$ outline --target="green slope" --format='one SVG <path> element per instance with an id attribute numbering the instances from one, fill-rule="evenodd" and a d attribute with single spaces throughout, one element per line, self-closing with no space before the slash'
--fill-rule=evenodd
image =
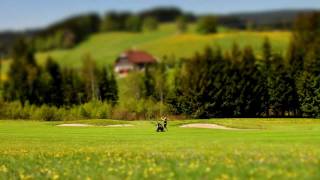
<path id="1" fill-rule="evenodd" d="M 161 26 L 159 30 L 155 32 L 133 33 L 120 32 L 106 33 L 101 33 L 91 36 L 90 38 L 74 48 L 69 50 L 56 50 L 37 54 L 37 59 L 42 62 L 49 56 L 50 56 L 59 61 L 62 65 L 74 67 L 80 67 L 82 62 L 81 60 L 84 55 L 89 53 L 96 60 L 99 65 L 104 64 L 112 64 L 118 55 L 122 52 L 128 49 L 134 49 L 145 50 L 151 53 L 155 56 L 160 59 L 165 55 L 173 55 L 177 58 L 191 56 L 194 52 L 202 50 L 205 46 L 220 46 L 223 50 L 227 50 L 231 48 L 233 43 L 238 43 L 242 47 L 249 45 L 253 47 L 260 55 L 262 42 L 264 41 L 265 37 L 269 37 L 276 52 L 285 53 L 290 39 L 290 33 L 282 31 L 259 32 L 243 31 L 228 31 L 222 28 L 218 34 L 204 35 L 197 34 L 195 31 L 195 25 L 191 26 L 189 32 L 184 34 L 178 34 L 174 24 L 166 24 Z"/>
<path id="2" fill-rule="evenodd" d="M 195 32 L 195 25 L 190 26 L 189 32 L 182 34 L 178 34 L 174 24 L 165 24 L 160 26 L 159 30 L 154 32 L 134 33 L 121 32 L 101 33 L 93 35 L 87 40 L 72 49 L 64 50 L 55 50 L 47 52 L 38 52 L 36 56 L 40 64 L 44 63 L 48 56 L 50 56 L 57 60 L 62 66 L 76 67 L 80 67 L 82 63 L 82 57 L 88 53 L 97 61 L 98 65 L 113 64 L 114 61 L 119 54 L 128 49 L 138 49 L 147 51 L 151 53 L 159 59 L 166 55 L 171 56 L 175 56 L 176 58 L 192 56 L 196 51 L 202 51 L 205 46 L 220 46 L 224 50 L 228 50 L 232 47 L 233 43 L 238 43 L 241 48 L 248 45 L 252 46 L 259 56 L 261 53 L 261 47 L 263 42 L 266 37 L 269 37 L 275 52 L 285 53 L 290 40 L 290 32 L 282 31 L 267 31 L 263 32 L 243 31 L 234 31 L 223 28 L 218 29 L 220 33 L 208 35 L 201 35 Z M 10 61 L 5 61 L 3 64 L 1 79 L 6 79 L 6 75 Z"/>

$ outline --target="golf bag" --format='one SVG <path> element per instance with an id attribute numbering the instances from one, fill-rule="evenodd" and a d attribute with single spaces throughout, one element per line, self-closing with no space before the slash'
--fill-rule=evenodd
<path id="1" fill-rule="evenodd" d="M 157 130 L 155 131 L 160 132 L 164 132 L 164 128 L 162 124 L 161 123 L 157 123 Z"/>

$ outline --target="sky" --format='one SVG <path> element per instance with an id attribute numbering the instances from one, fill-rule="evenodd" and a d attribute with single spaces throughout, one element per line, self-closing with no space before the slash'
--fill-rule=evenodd
<path id="1" fill-rule="evenodd" d="M 34 28 L 44 27 L 54 22 L 75 14 L 90 12 L 96 12 L 102 14 L 111 10 L 126 10 L 136 12 L 142 10 L 160 6 L 173 6 L 181 8 L 181 9 L 199 14 L 211 13 L 220 14 L 225 14 L 239 12 L 245 12 L 270 10 L 285 9 L 320 9 L 320 0 L 0 0 L 0 31 L 9 30 L 24 30 Z"/>

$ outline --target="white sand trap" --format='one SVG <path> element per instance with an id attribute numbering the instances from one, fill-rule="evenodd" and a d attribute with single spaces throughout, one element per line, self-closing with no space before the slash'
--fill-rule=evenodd
<path id="1" fill-rule="evenodd" d="M 241 129 L 231 128 L 215 124 L 203 124 L 197 123 L 199 124 L 188 124 L 180 126 L 180 127 L 185 128 L 199 128 L 214 129 L 229 130 L 239 130 Z"/>
<path id="2" fill-rule="evenodd" d="M 61 124 L 56 126 L 63 127 L 130 127 L 134 125 L 128 124 L 120 124 L 112 125 L 100 126 L 96 126 L 88 124 Z"/>
<path id="3" fill-rule="evenodd" d="M 134 125 L 130 124 L 118 124 L 116 125 L 108 125 L 104 127 L 131 127 Z"/>
<path id="4" fill-rule="evenodd" d="M 91 127 L 94 125 L 84 124 L 61 124 L 56 126 L 63 127 Z"/>

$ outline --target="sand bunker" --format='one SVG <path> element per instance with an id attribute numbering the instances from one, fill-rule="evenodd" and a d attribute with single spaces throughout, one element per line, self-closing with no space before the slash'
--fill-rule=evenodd
<path id="1" fill-rule="evenodd" d="M 103 127 L 131 127 L 134 125 L 130 124 L 118 124 L 116 125 L 108 125 Z"/>
<path id="2" fill-rule="evenodd" d="M 61 124 L 56 126 L 63 127 L 91 127 L 94 125 L 84 124 Z"/>
<path id="3" fill-rule="evenodd" d="M 56 126 L 63 127 L 130 127 L 134 125 L 128 124 L 120 124 L 112 125 L 100 126 L 96 126 L 88 124 L 61 124 Z"/>
<path id="4" fill-rule="evenodd" d="M 187 125 L 183 125 L 179 127 L 186 128 L 199 128 L 214 129 L 230 130 L 241 130 L 239 129 L 226 127 L 224 126 L 213 124 L 185 124 Z"/>

